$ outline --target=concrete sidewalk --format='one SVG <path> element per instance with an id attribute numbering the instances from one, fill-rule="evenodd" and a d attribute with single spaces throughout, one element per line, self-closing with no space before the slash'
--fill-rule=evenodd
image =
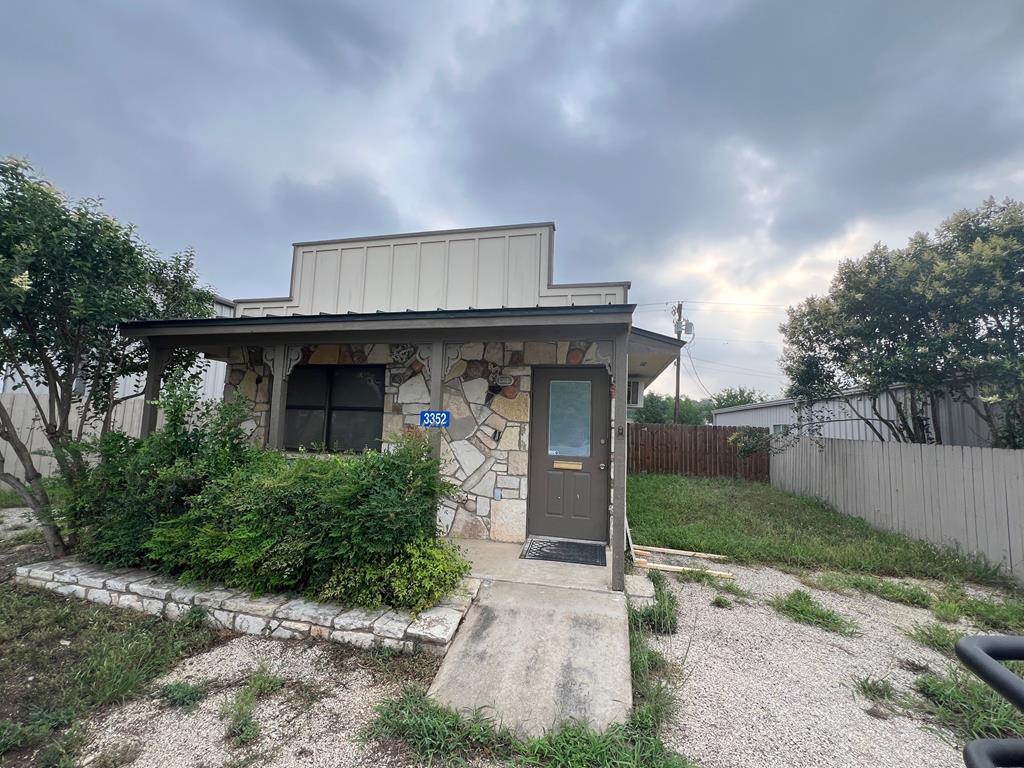
<path id="1" fill-rule="evenodd" d="M 603 589 L 572 588 L 511 581 L 487 580 L 467 615 L 428 693 L 438 701 L 462 712 L 485 708 L 487 714 L 525 736 L 536 736 L 567 719 L 584 721 L 599 730 L 627 718 L 632 704 L 627 609 L 624 595 Z M 588 566 L 547 564 L 563 569 L 562 584 L 574 582 L 573 574 Z"/>

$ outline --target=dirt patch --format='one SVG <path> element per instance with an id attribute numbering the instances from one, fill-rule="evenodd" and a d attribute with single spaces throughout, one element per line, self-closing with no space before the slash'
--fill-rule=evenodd
<path id="1" fill-rule="evenodd" d="M 373 719 L 375 703 L 398 693 L 405 683 L 430 681 L 439 661 L 431 656 L 390 656 L 312 642 L 285 642 L 244 635 L 205 653 L 187 659 L 153 684 L 153 695 L 112 711 L 88 725 L 82 764 L 107 766 L 118 753 L 131 755 L 133 768 L 155 767 L 194 768 L 247 765 L 274 766 L 414 766 L 417 762 L 400 747 L 361 743 L 359 732 Z M 262 662 L 285 681 L 282 689 L 258 701 L 254 714 L 259 727 L 259 738 L 240 747 L 225 737 L 225 722 L 220 716 L 222 705 L 240 690 L 248 676 Z M 208 693 L 192 710 L 173 707 L 157 694 L 163 685 L 180 681 L 202 686 Z"/>
<path id="2" fill-rule="evenodd" d="M 885 768 L 905 768 L 921 764 L 923 754 L 931 766 L 963 768 L 959 748 L 923 720 L 886 711 L 854 694 L 854 680 L 867 676 L 888 680 L 900 694 L 910 694 L 918 669 L 944 669 L 949 662 L 938 653 L 922 647 L 904 635 L 907 629 L 933 620 L 929 611 L 866 596 L 848 596 L 811 589 L 816 601 L 856 622 L 862 633 L 850 638 L 789 620 L 765 604 L 768 599 L 808 587 L 790 575 L 768 568 L 748 568 L 729 564 L 738 585 L 754 594 L 751 599 L 736 599 L 728 610 L 711 605 L 717 591 L 708 585 L 670 581 L 680 603 L 678 635 L 653 639 L 653 645 L 686 670 L 679 692 L 680 713 L 664 732 L 666 744 L 707 768 L 730 768 L 755 765 L 765 768 L 820 768 L 824 766 L 870 765 Z"/>

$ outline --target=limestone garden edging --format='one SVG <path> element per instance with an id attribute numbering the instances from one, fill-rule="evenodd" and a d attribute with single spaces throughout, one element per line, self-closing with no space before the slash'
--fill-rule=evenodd
<path id="1" fill-rule="evenodd" d="M 280 595 L 254 596 L 245 592 L 217 586 L 198 588 L 184 586 L 149 571 L 138 569 L 103 569 L 72 558 L 21 566 L 16 569 L 15 581 L 20 584 L 47 589 L 59 594 L 176 620 L 195 607 L 205 608 L 208 622 L 216 628 L 280 639 L 317 638 L 364 648 L 378 646 L 408 653 L 417 647 L 439 655 L 446 653 L 463 617 L 476 597 L 480 584 L 480 579 L 466 578 L 458 591 L 443 603 L 416 616 L 386 607 L 375 609 L 347 609 L 340 605 L 311 602 Z"/>

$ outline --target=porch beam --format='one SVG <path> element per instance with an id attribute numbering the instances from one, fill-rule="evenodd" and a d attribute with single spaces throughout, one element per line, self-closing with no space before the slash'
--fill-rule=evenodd
<path id="1" fill-rule="evenodd" d="M 443 403 L 443 396 L 445 341 L 432 341 L 430 361 L 428 368 L 429 378 L 430 406 L 431 410 L 441 410 Z M 435 458 L 440 458 L 441 429 L 433 428 L 428 430 L 430 444 L 432 453 Z"/>
<path id="2" fill-rule="evenodd" d="M 625 540 L 626 497 L 626 459 L 628 354 L 629 331 L 615 337 L 613 344 L 614 364 L 614 433 L 612 438 L 615 449 L 612 462 L 613 476 L 613 494 L 611 554 L 612 558 L 612 575 L 611 588 L 616 591 L 624 591 L 624 562 Z"/>
<path id="3" fill-rule="evenodd" d="M 143 403 L 139 436 L 141 439 L 147 437 L 155 431 L 158 418 L 158 408 L 154 403 L 159 399 L 161 390 L 161 381 L 171 357 L 172 349 L 149 344 L 149 356 L 147 364 L 147 371 L 143 397 Z"/>
<path id="4" fill-rule="evenodd" d="M 279 344 L 272 347 L 271 373 L 272 377 L 271 384 L 270 406 L 268 430 L 268 446 L 273 449 L 284 450 L 284 425 L 287 397 L 287 345 Z"/>

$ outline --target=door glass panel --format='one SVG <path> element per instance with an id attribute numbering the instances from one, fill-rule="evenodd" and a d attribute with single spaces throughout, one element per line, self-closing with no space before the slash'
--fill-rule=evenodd
<path id="1" fill-rule="evenodd" d="M 591 381 L 552 381 L 549 388 L 548 419 L 548 455 L 557 456 L 590 457 L 591 453 Z"/>
<path id="2" fill-rule="evenodd" d="M 327 398 L 326 377 L 329 371 L 313 366 L 300 365 L 295 367 L 288 381 L 287 396 L 287 406 L 312 406 L 325 407 Z"/>

